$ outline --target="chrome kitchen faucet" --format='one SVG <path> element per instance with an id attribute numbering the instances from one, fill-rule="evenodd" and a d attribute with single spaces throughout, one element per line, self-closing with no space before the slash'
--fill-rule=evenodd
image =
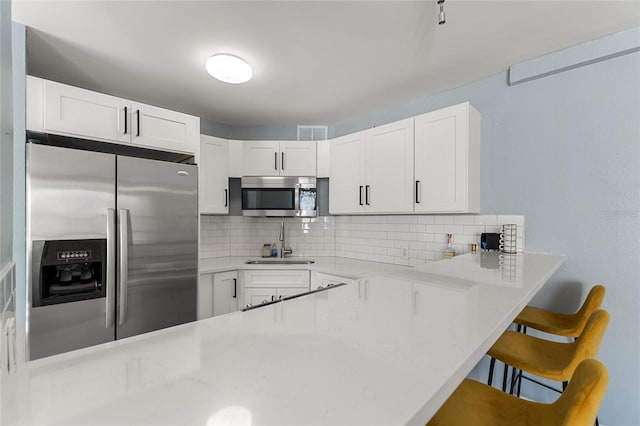
<path id="1" fill-rule="evenodd" d="M 281 242 L 280 257 L 283 258 L 287 256 L 288 255 L 292 254 L 292 249 L 286 247 L 285 238 L 285 234 L 284 219 L 281 224 L 280 234 L 279 237 L 279 241 Z"/>

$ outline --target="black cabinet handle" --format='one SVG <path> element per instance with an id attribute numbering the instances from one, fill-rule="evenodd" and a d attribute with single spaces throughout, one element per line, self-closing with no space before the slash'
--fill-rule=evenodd
<path id="1" fill-rule="evenodd" d="M 237 280 L 235 277 L 233 280 L 233 296 L 231 297 L 236 298 L 237 296 Z"/>
<path id="2" fill-rule="evenodd" d="M 281 154 L 281 169 L 284 170 L 285 170 L 285 155 L 283 151 Z"/>
<path id="3" fill-rule="evenodd" d="M 128 107 L 125 106 L 124 109 L 124 134 L 127 134 L 128 132 Z"/>
<path id="4" fill-rule="evenodd" d="M 363 186 L 359 186 L 359 205 L 362 206 L 363 204 Z"/>
<path id="5" fill-rule="evenodd" d="M 369 202 L 370 194 L 370 187 L 371 186 L 367 185 L 365 187 L 365 201 L 366 205 L 370 205 L 370 200 Z"/>
<path id="6" fill-rule="evenodd" d="M 139 108 L 136 112 L 137 118 L 137 135 L 139 138 L 140 134 L 140 111 Z"/>
<path id="7" fill-rule="evenodd" d="M 417 180 L 415 182 L 415 200 L 416 204 L 418 204 L 420 203 L 419 196 L 419 186 L 420 182 L 421 181 Z"/>
<path id="8" fill-rule="evenodd" d="M 226 189 L 224 190 L 225 196 L 224 194 L 225 198 L 225 205 L 223 206 L 228 207 L 228 189 Z"/>
<path id="9" fill-rule="evenodd" d="M 278 153 L 276 152 L 274 152 L 274 169 L 277 170 L 278 170 Z"/>

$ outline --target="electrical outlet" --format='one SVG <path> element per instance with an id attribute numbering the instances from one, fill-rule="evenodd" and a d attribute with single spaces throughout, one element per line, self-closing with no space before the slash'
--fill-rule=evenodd
<path id="1" fill-rule="evenodd" d="M 408 250 L 407 248 L 403 248 L 402 251 L 402 255 L 404 258 L 408 258 Z"/>

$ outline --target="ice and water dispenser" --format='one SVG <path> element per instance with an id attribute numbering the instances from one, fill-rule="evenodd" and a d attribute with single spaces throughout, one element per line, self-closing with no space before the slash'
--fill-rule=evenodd
<path id="1" fill-rule="evenodd" d="M 33 241 L 33 269 L 32 306 L 37 307 L 104 297 L 105 293 L 106 273 L 106 239 L 88 239 L 83 240 L 65 240 Z"/>

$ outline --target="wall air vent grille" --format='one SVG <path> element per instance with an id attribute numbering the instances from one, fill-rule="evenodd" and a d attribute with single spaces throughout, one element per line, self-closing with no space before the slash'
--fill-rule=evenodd
<path id="1" fill-rule="evenodd" d="M 304 126 L 300 125 L 297 127 L 298 141 L 311 141 L 326 140 L 328 135 L 328 126 Z"/>

